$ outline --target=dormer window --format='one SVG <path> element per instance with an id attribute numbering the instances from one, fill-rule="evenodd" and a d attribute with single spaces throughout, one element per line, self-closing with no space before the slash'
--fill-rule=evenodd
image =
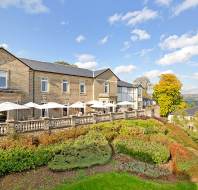
<path id="1" fill-rule="evenodd" d="M 0 71 L 0 88 L 6 89 L 7 87 L 7 77 L 8 79 L 7 72 L 5 71 Z"/>

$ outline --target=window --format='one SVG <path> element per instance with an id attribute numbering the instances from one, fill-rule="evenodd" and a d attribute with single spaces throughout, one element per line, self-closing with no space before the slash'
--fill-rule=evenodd
<path id="1" fill-rule="evenodd" d="M 63 84 L 62 82 L 63 86 L 62 89 L 63 87 L 63 92 L 69 92 L 69 84 L 67 80 L 63 80 Z"/>
<path id="2" fill-rule="evenodd" d="M 117 90 L 118 88 L 118 93 L 122 93 L 122 87 L 118 87 Z"/>
<path id="3" fill-rule="evenodd" d="M 141 98 L 142 96 L 142 90 L 139 86 L 138 91 L 138 97 Z"/>
<path id="4" fill-rule="evenodd" d="M 80 94 L 85 94 L 85 82 L 81 81 L 80 84 Z"/>
<path id="5" fill-rule="evenodd" d="M 105 82 L 104 85 L 104 93 L 109 93 L 109 82 Z"/>
<path id="6" fill-rule="evenodd" d="M 41 92 L 48 92 L 48 79 L 46 78 L 42 78 L 41 81 Z"/>
<path id="7" fill-rule="evenodd" d="M 7 72 L 3 71 L 0 71 L 0 88 L 7 88 Z"/>

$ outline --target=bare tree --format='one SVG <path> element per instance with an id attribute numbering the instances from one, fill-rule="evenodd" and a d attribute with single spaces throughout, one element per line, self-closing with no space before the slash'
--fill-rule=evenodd
<path id="1" fill-rule="evenodd" d="M 142 76 L 143 77 L 139 77 L 134 80 L 134 83 L 138 84 L 142 84 L 141 85 L 143 88 L 143 96 L 147 97 L 151 95 L 149 95 L 150 88 L 151 90 L 152 85 L 148 77 Z"/>

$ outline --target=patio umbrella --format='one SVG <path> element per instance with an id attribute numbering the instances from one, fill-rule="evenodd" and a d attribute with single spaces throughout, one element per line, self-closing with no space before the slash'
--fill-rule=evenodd
<path id="1" fill-rule="evenodd" d="M 23 105 L 19 105 L 11 102 L 3 102 L 5 103 L 1 103 L 0 106 L 0 112 L 5 111 L 7 111 L 7 118 L 9 118 L 9 111 L 13 110 L 28 109 L 29 109 L 29 108 Z"/>
<path id="2" fill-rule="evenodd" d="M 54 102 L 49 102 L 45 104 L 39 106 L 41 110 L 42 109 L 49 109 L 62 108 L 67 108 L 67 106 Z"/>
<path id="3" fill-rule="evenodd" d="M 25 109 L 29 109 L 29 107 L 23 105 L 19 105 L 11 102 L 3 102 L 5 103 L 1 103 L 0 106 L 0 111 L 7 111 L 14 110 Z"/>
<path id="4" fill-rule="evenodd" d="M 128 106 L 133 105 L 133 103 L 128 101 L 125 101 L 117 103 L 118 106 Z"/>
<path id="5" fill-rule="evenodd" d="M 69 108 L 85 108 L 85 103 L 83 103 L 79 101 L 80 102 L 77 102 L 69 106 Z"/>
<path id="6" fill-rule="evenodd" d="M 31 102 L 25 104 L 23 105 L 29 108 L 31 108 L 42 109 L 41 106 L 41 105 Z"/>
<path id="7" fill-rule="evenodd" d="M 96 100 L 92 100 L 90 101 L 89 101 L 85 104 L 89 105 L 93 105 L 101 102 Z"/>
<path id="8" fill-rule="evenodd" d="M 101 102 L 97 102 L 99 103 L 96 103 L 89 107 L 94 108 L 102 109 L 106 108 L 104 104 Z"/>
<path id="9" fill-rule="evenodd" d="M 107 103 L 103 105 L 108 108 L 111 107 L 116 107 L 116 105 L 112 103 Z"/>

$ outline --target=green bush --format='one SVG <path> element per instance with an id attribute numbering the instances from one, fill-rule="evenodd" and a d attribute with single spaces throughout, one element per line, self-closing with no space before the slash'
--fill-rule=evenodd
<path id="1" fill-rule="evenodd" d="M 13 172 L 21 172 L 21 171 L 37 167 L 38 166 L 46 165 L 49 161 L 50 160 L 54 157 L 55 153 L 60 152 L 61 149 L 64 148 L 64 144 L 54 144 L 56 145 L 44 146 L 40 146 L 36 148 L 31 148 L 17 147 L 10 149 L 5 150 L 1 149 L 0 150 L 0 175 L 4 175 Z"/>
<path id="2" fill-rule="evenodd" d="M 49 168 L 56 171 L 61 171 L 68 170 L 76 168 L 80 168 L 89 167 L 95 165 L 99 165 L 107 163 L 110 159 L 112 154 L 112 152 L 107 140 L 105 138 L 102 134 L 91 131 L 87 134 L 87 135 L 79 137 L 76 141 L 68 143 L 68 145 L 61 153 L 56 155 L 53 160 L 49 162 Z"/>
<path id="3" fill-rule="evenodd" d="M 121 153 L 129 155 L 142 161 L 143 161 L 156 164 L 166 163 L 168 160 L 170 156 L 170 153 L 168 149 L 163 145 L 159 143 L 146 141 L 145 140 L 137 139 L 133 138 L 135 139 L 127 139 L 129 140 L 119 139 L 115 140 L 114 143 L 115 150 L 119 153 Z"/>
<path id="4" fill-rule="evenodd" d="M 142 132 L 145 134 L 164 133 L 165 131 L 165 129 L 164 124 L 154 119 L 141 120 L 139 119 L 137 120 L 127 120 L 123 122 L 124 126 L 129 127 L 133 127 L 139 128 L 144 131 Z"/>
<path id="5" fill-rule="evenodd" d="M 124 126 L 123 124 L 123 120 L 119 120 L 121 121 L 107 122 L 103 123 L 99 123 L 92 125 L 91 125 L 90 129 L 100 133 L 103 134 L 108 141 L 112 141 L 119 133 L 120 128 Z"/>

